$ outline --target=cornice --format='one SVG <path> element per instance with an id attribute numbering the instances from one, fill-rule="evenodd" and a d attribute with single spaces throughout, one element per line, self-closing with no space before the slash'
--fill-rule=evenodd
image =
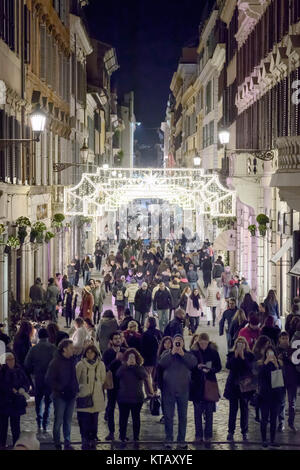
<path id="1" fill-rule="evenodd" d="M 81 17 L 75 16 L 77 15 L 70 14 L 70 27 L 71 39 L 76 33 L 80 43 L 80 45 L 84 52 L 85 57 L 86 56 L 91 54 L 93 50 L 93 48 L 86 31 L 80 18 Z"/>
<path id="2" fill-rule="evenodd" d="M 271 0 L 252 0 L 248 1 L 244 0 L 238 0 L 237 4 L 239 11 L 239 29 L 236 35 L 236 39 L 238 43 L 239 49 L 245 43 L 248 37 L 258 23 L 271 2 Z"/>

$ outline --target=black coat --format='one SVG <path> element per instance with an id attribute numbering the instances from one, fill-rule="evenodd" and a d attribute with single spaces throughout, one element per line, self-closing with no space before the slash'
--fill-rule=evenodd
<path id="1" fill-rule="evenodd" d="M 168 323 L 165 329 L 163 336 L 169 336 L 173 338 L 176 334 L 179 334 L 183 336 L 183 327 L 184 323 L 183 320 L 180 319 L 176 317 Z"/>
<path id="2" fill-rule="evenodd" d="M 12 391 L 14 389 L 19 390 L 19 388 L 24 388 L 25 392 L 29 390 L 29 381 L 24 371 L 19 366 L 15 366 L 12 370 L 6 364 L 0 367 L 0 414 L 8 416 L 20 416 L 26 413 L 26 399 L 22 395 L 16 394 Z"/>
<path id="3" fill-rule="evenodd" d="M 144 359 L 144 366 L 155 366 L 157 361 L 157 354 L 159 343 L 162 338 L 162 333 L 157 329 L 149 329 L 143 333 L 141 343 L 141 353 Z"/>
<path id="4" fill-rule="evenodd" d="M 75 364 L 75 360 L 74 356 L 69 359 L 65 358 L 58 350 L 54 355 L 54 359 L 50 363 L 46 374 L 45 381 L 52 391 L 54 396 L 58 396 L 67 400 L 75 398 L 79 390 L 78 381 L 77 381 Z"/>
<path id="5" fill-rule="evenodd" d="M 192 347 L 191 351 L 197 359 L 199 365 L 201 363 L 207 364 L 208 362 L 212 363 L 210 372 L 206 373 L 198 369 L 198 365 L 192 372 L 192 378 L 190 390 L 190 400 L 194 402 L 199 402 L 204 400 L 204 386 L 205 378 L 210 381 L 217 382 L 216 373 L 220 372 L 222 368 L 220 357 L 215 345 L 210 342 L 206 350 L 200 350 L 199 346 L 196 344 Z"/>
<path id="6" fill-rule="evenodd" d="M 25 358 L 27 354 L 31 347 L 31 343 L 28 337 L 21 337 L 17 335 L 15 338 L 13 346 L 13 351 L 16 357 L 16 359 L 19 365 L 23 366 L 24 364 Z"/>
<path id="7" fill-rule="evenodd" d="M 279 327 L 270 327 L 264 326 L 261 330 L 260 334 L 266 336 L 271 339 L 275 347 L 276 346 L 277 346 L 278 339 L 280 332 L 280 331 Z"/>
<path id="8" fill-rule="evenodd" d="M 32 347 L 29 351 L 25 359 L 24 365 L 26 370 L 28 374 L 34 375 L 36 385 L 41 387 L 44 383 L 44 379 L 49 365 L 52 360 L 54 355 L 57 350 L 53 344 L 49 343 L 47 339 L 41 339 L 38 344 Z"/>
<path id="9" fill-rule="evenodd" d="M 296 351 L 292 348 L 291 347 L 285 348 L 278 347 L 277 350 L 278 355 L 279 359 L 283 362 L 283 372 L 284 382 L 287 389 L 291 387 L 293 387 L 299 384 L 300 375 L 296 368 L 291 359 L 292 354 Z"/>
<path id="10" fill-rule="evenodd" d="M 234 351 L 228 353 L 227 357 L 226 368 L 230 370 L 226 383 L 224 393 L 224 397 L 229 400 L 231 399 L 238 398 L 241 396 L 239 385 L 239 380 L 247 376 L 252 374 L 252 369 L 255 359 L 254 355 L 250 352 L 245 351 L 244 354 L 245 358 L 243 361 L 239 355 L 236 359 Z"/>
<path id="11" fill-rule="evenodd" d="M 245 327 L 248 323 L 248 321 L 246 320 L 239 325 L 238 320 L 233 320 L 235 321 L 232 321 L 230 326 L 229 333 L 231 337 L 231 347 L 235 346 L 234 345 L 234 342 L 236 339 L 240 330 Z"/>
<path id="12" fill-rule="evenodd" d="M 278 388 L 272 389 L 271 375 L 273 371 L 277 370 L 274 364 L 269 362 L 267 365 L 263 364 L 259 371 L 258 378 L 258 387 L 260 400 L 266 402 L 270 400 L 276 400 L 280 401 L 283 388 Z"/>
<path id="13" fill-rule="evenodd" d="M 170 293 L 167 289 L 161 290 L 159 288 L 155 294 L 153 305 L 154 310 L 164 310 L 172 308 L 172 298 Z"/>
<path id="14" fill-rule="evenodd" d="M 172 309 L 176 309 L 178 308 L 181 296 L 181 289 L 179 284 L 174 284 L 170 282 L 169 286 L 170 294 L 171 292 L 172 304 Z"/>
<path id="15" fill-rule="evenodd" d="M 136 311 L 137 311 L 143 314 L 147 313 L 150 311 L 152 299 L 151 292 L 149 289 L 145 290 L 144 291 L 141 287 L 136 293 L 134 302 Z"/>

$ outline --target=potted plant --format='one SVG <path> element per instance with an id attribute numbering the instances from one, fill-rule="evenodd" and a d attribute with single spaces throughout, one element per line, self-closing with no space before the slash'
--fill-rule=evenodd
<path id="1" fill-rule="evenodd" d="M 43 243 L 44 240 L 43 233 L 46 229 L 46 225 L 42 222 L 38 221 L 33 224 L 32 228 L 36 235 L 36 242 L 39 243 Z"/>
<path id="2" fill-rule="evenodd" d="M 21 216 L 16 220 L 16 224 L 18 228 L 18 237 L 20 241 L 21 244 L 23 244 L 27 235 L 27 227 L 30 227 L 31 225 L 29 218 Z"/>
<path id="3" fill-rule="evenodd" d="M 248 228 L 248 229 L 253 237 L 257 234 L 256 233 L 257 228 L 255 224 L 251 224 L 253 225 L 249 225 Z"/>
<path id="4" fill-rule="evenodd" d="M 267 227 L 266 225 L 259 225 L 258 228 L 260 234 L 263 238 L 266 235 Z"/>
<path id="5" fill-rule="evenodd" d="M 52 221 L 52 226 L 57 228 L 61 228 L 62 226 L 63 220 L 64 222 L 65 216 L 63 214 L 59 213 L 58 213 L 54 215 Z"/>
<path id="6" fill-rule="evenodd" d="M 1 223 L 0 226 L 0 236 L 1 236 L 5 233 L 6 229 L 5 225 Z"/>
<path id="7" fill-rule="evenodd" d="M 7 240 L 6 245 L 4 251 L 5 254 L 9 254 L 11 252 L 11 248 L 18 248 L 20 245 L 20 241 L 18 237 L 13 236 L 9 236 Z"/>
<path id="8" fill-rule="evenodd" d="M 48 243 L 49 243 L 51 239 L 55 237 L 54 233 L 53 233 L 49 231 L 47 231 L 45 235 L 45 242 Z"/>
<path id="9" fill-rule="evenodd" d="M 267 228 L 267 224 L 270 222 L 269 217 L 264 214 L 259 214 L 256 219 L 259 225 L 258 228 L 260 235 L 264 237 L 266 234 Z"/>

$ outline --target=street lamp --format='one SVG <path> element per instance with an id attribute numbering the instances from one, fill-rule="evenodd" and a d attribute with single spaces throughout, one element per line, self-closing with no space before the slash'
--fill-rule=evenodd
<path id="1" fill-rule="evenodd" d="M 28 145 L 32 142 L 39 142 L 40 137 L 40 133 L 44 131 L 46 122 L 47 116 L 45 112 L 41 110 L 38 105 L 29 115 L 29 120 L 30 118 L 32 130 L 35 135 L 35 137 L 31 139 L 30 138 L 26 139 L 0 139 L 0 147 L 5 147 L 10 145 L 19 144 L 23 144 Z"/>
<path id="2" fill-rule="evenodd" d="M 254 155 L 254 157 L 263 161 L 271 161 L 275 158 L 275 154 L 274 150 L 270 149 L 227 149 L 227 147 L 226 147 L 230 140 L 230 133 L 227 129 L 222 129 L 219 133 L 219 137 L 220 143 L 224 146 L 225 154 L 225 158 L 228 152 L 235 153 L 249 153 Z"/>
<path id="3" fill-rule="evenodd" d="M 193 160 L 194 160 L 194 166 L 200 166 L 201 162 L 201 158 L 199 156 L 195 156 Z"/>
<path id="4" fill-rule="evenodd" d="M 89 150 L 89 148 L 87 144 L 85 138 L 84 141 L 83 145 L 80 150 L 80 151 L 82 158 L 83 162 L 87 162 L 88 158 Z"/>
<path id="5" fill-rule="evenodd" d="M 104 164 L 103 165 L 103 169 L 109 169 L 109 165 L 106 163 Z"/>
<path id="6" fill-rule="evenodd" d="M 230 132 L 225 129 L 224 129 L 219 132 L 219 139 L 221 144 L 223 145 L 227 145 L 229 143 L 230 139 Z"/>

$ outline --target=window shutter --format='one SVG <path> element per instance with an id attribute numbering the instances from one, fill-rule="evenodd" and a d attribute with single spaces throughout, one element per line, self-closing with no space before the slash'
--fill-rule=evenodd
<path id="1" fill-rule="evenodd" d="M 40 29 L 40 76 L 41 80 L 46 80 L 46 26 L 41 24 Z"/>

